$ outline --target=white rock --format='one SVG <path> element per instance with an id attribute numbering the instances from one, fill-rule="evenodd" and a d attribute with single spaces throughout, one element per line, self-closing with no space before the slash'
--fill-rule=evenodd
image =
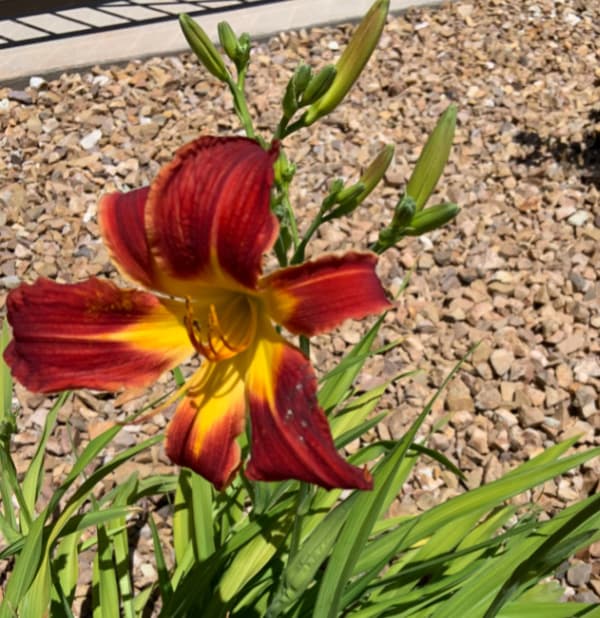
<path id="1" fill-rule="evenodd" d="M 589 217 L 589 213 L 584 210 L 577 210 L 574 214 L 570 216 L 567 220 L 569 224 L 575 227 L 579 227 L 585 224 Z"/>
<path id="2" fill-rule="evenodd" d="M 36 76 L 31 76 L 29 82 L 29 86 L 32 88 L 36 89 L 36 90 L 47 86 L 47 84 L 46 80 L 42 77 Z"/>
<path id="3" fill-rule="evenodd" d="M 90 150 L 96 146 L 102 136 L 102 132 L 98 129 L 95 129 L 89 133 L 82 138 L 79 143 L 85 150 Z"/>
<path id="4" fill-rule="evenodd" d="M 92 83 L 98 85 L 103 86 L 107 84 L 111 81 L 109 77 L 105 75 L 97 75 L 92 79 Z"/>
<path id="5" fill-rule="evenodd" d="M 571 26 L 575 26 L 578 25 L 581 20 L 579 16 L 572 12 L 568 12 L 564 15 L 563 19 L 567 24 Z"/>

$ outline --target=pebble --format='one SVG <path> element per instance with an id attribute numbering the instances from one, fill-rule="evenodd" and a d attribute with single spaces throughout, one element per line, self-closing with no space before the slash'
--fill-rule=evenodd
<path id="1" fill-rule="evenodd" d="M 34 89 L 38 90 L 42 88 L 47 87 L 47 81 L 42 77 L 36 76 L 32 76 L 29 80 L 29 86 Z"/>
<path id="2" fill-rule="evenodd" d="M 583 210 L 577 210 L 574 214 L 570 216 L 567 220 L 569 224 L 575 227 L 580 227 L 584 225 L 587 221 L 590 215 L 587 211 Z"/>
<path id="3" fill-rule="evenodd" d="M 504 376 L 510 369 L 515 359 L 514 355 L 511 350 L 499 349 L 491 353 L 489 361 L 498 377 Z"/>
<path id="4" fill-rule="evenodd" d="M 569 584 L 575 587 L 581 587 L 589 582 L 592 571 L 592 564 L 581 562 L 577 562 L 568 569 L 566 574 L 566 578 Z"/>
<path id="5" fill-rule="evenodd" d="M 19 90 L 10 90 L 7 95 L 7 98 L 10 100 L 16 101 L 25 105 L 32 105 L 33 101 L 32 97 L 27 92 Z"/>
<path id="6" fill-rule="evenodd" d="M 82 147 L 86 150 L 91 150 L 97 145 L 100 140 L 102 136 L 102 131 L 99 129 L 95 129 L 84 136 L 79 142 Z"/>

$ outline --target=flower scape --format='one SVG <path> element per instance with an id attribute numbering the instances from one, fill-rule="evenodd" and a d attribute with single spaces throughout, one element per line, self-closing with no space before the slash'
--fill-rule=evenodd
<path id="1" fill-rule="evenodd" d="M 262 275 L 263 254 L 273 248 L 280 226 L 270 207 L 273 167 L 280 148 L 275 141 L 267 151 L 252 139 L 237 137 L 202 137 L 182 147 L 149 187 L 103 196 L 99 204 L 99 220 L 103 239 L 121 275 L 146 290 L 122 289 L 110 281 L 93 278 L 76 284 L 60 284 L 44 278 L 18 287 L 8 296 L 7 309 L 14 336 L 4 355 L 16 379 L 32 391 L 48 393 L 81 387 L 108 391 L 149 385 L 160 375 L 197 354 L 203 358 L 200 367 L 176 394 L 178 404 L 166 434 L 166 450 L 172 462 L 192 469 L 221 489 L 229 484 L 242 464 L 238 437 L 249 423 L 250 458 L 245 467 L 246 478 L 265 481 L 297 479 L 329 488 L 372 488 L 370 472 L 349 464 L 336 451 L 325 414 L 316 401 L 316 376 L 305 354 L 284 339 L 274 324 L 283 325 L 290 333 L 310 336 L 328 331 L 350 317 L 357 319 L 385 310 L 390 304 L 375 272 L 376 255 L 367 251 L 325 255 L 317 259 Z"/>

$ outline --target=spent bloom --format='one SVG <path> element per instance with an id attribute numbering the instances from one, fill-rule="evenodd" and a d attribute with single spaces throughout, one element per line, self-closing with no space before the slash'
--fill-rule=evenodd
<path id="1" fill-rule="evenodd" d="M 204 476 L 220 489 L 228 484 L 241 465 L 241 450 L 236 440 L 250 420 L 250 458 L 244 471 L 249 479 L 270 481 L 293 478 L 327 487 L 370 488 L 372 483 L 369 473 L 346 462 L 336 451 L 326 418 L 317 401 L 315 374 L 307 358 L 276 331 L 275 322 L 295 334 L 314 335 L 331 329 L 347 318 L 360 318 L 386 309 L 390 305 L 375 273 L 376 255 L 368 253 L 333 254 L 262 276 L 262 255 L 274 245 L 280 227 L 269 206 L 277 144 L 267 151 L 251 139 L 203 137 L 182 147 L 149 187 L 104 196 L 99 203 L 99 220 L 103 238 L 121 275 L 147 291 L 120 288 L 110 281 L 93 278 L 77 284 L 61 284 L 45 279 L 16 288 L 8 296 L 8 317 L 14 336 L 4 355 L 16 378 L 30 390 L 47 393 L 83 387 L 107 391 L 150 385 L 159 375 L 198 353 L 203 358 L 199 368 L 185 384 L 166 434 L 166 449 L 171 460 Z"/>

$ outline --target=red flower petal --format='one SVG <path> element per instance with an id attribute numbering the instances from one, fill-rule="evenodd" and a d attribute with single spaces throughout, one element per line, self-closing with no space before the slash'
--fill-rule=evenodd
<path id="1" fill-rule="evenodd" d="M 328 255 L 317 260 L 293 267 L 282 269 L 261 280 L 260 287 L 264 289 L 268 310 L 274 321 L 285 326 L 291 332 L 312 335 L 327 331 L 335 327 L 348 318 L 360 319 L 369 314 L 378 313 L 391 306 L 375 272 L 377 258 L 374 254 L 350 252 L 342 256 Z"/>
<path id="2" fill-rule="evenodd" d="M 172 162 L 163 168 L 151 188 L 146 208 L 146 227 L 149 244 L 157 263 L 168 277 L 182 281 L 189 287 L 189 282 L 195 280 L 211 285 L 228 280 L 253 289 L 260 273 L 262 254 L 274 244 L 278 230 L 277 220 L 270 210 L 270 190 L 273 180 L 273 163 L 278 153 L 277 146 L 267 153 L 255 141 L 244 138 L 225 138 L 203 137 L 181 148 Z"/>
<path id="3" fill-rule="evenodd" d="M 115 264 L 124 275 L 148 288 L 158 289 L 152 257 L 147 243 L 144 219 L 144 213 L 149 187 L 123 193 L 118 192 L 105 195 L 100 200 L 98 217 L 103 239 Z"/>
<path id="4" fill-rule="evenodd" d="M 251 459 L 246 468 L 247 477 L 254 480 L 275 481 L 292 478 L 316 484 L 326 488 L 347 488 L 370 489 L 373 482 L 369 473 L 346 462 L 336 451 L 327 420 L 316 399 L 316 379 L 310 364 L 300 351 L 287 344 L 272 330 L 259 342 L 246 379 L 247 393 L 250 403 L 252 433 L 251 448 Z"/>
<path id="5" fill-rule="evenodd" d="M 240 374 L 236 367 L 236 361 L 222 361 L 218 363 L 205 362 L 192 379 L 192 383 L 187 395 L 179 405 L 167 429 L 166 448 L 167 454 L 174 463 L 189 468 L 211 481 L 219 491 L 229 484 L 240 465 L 240 448 L 235 439 L 244 429 L 245 402 L 244 387 Z"/>
<path id="6" fill-rule="evenodd" d="M 94 279 L 72 285 L 60 284 L 41 278 L 32 285 L 23 285 L 10 292 L 7 300 L 8 318 L 13 330 L 13 338 L 4 355 L 16 379 L 30 390 L 38 392 L 49 392 L 86 387 L 102 390 L 116 390 L 122 387 L 140 387 L 152 382 L 162 373 L 183 361 L 194 352 L 182 322 L 185 306 L 171 301 L 162 302 L 152 294 L 129 290 L 121 290 L 110 282 Z"/>

